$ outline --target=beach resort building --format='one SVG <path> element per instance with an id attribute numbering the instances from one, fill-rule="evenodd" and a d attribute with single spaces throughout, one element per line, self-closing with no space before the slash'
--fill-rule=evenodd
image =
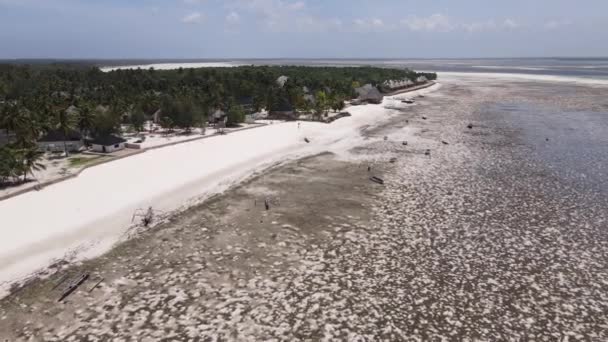
<path id="1" fill-rule="evenodd" d="M 400 80 L 388 80 L 383 83 L 381 89 L 385 92 L 391 92 L 410 87 L 414 85 L 415 83 L 408 79 L 404 79 Z"/>
<path id="2" fill-rule="evenodd" d="M 125 148 L 126 140 L 120 137 L 113 135 L 107 135 L 105 136 L 99 137 L 91 141 L 91 145 L 94 152 L 109 153 L 124 149 Z"/>
<path id="3" fill-rule="evenodd" d="M 62 130 L 50 130 L 38 140 L 37 144 L 40 151 L 49 152 L 63 152 L 66 150 L 69 152 L 76 152 L 81 150 L 84 146 L 81 134 L 77 131 L 73 130 L 69 131 L 67 135 Z"/>
<path id="4" fill-rule="evenodd" d="M 282 88 L 288 80 L 290 78 L 287 76 L 283 76 L 285 75 L 278 77 L 276 81 L 277 85 Z"/>
<path id="5" fill-rule="evenodd" d="M 358 95 L 357 102 L 362 103 L 369 103 L 380 104 L 384 97 L 378 89 L 378 88 L 370 84 L 367 84 L 363 86 L 355 89 L 355 91 Z"/>
<path id="6" fill-rule="evenodd" d="M 427 77 L 423 76 L 421 76 L 417 78 L 416 83 L 424 83 L 428 82 L 428 81 Z"/>
<path id="7" fill-rule="evenodd" d="M 227 113 L 225 112 L 221 109 L 214 109 L 209 116 L 208 120 L 210 124 L 212 124 L 225 123 L 227 119 Z"/>

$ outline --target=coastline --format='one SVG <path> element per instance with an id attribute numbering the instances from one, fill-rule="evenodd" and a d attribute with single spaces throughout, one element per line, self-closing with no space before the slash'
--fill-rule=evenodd
<path id="1" fill-rule="evenodd" d="M 399 90 L 389 93 L 383 95 L 387 96 L 392 96 L 413 92 L 419 90 L 425 89 L 433 86 L 437 84 L 439 82 L 433 81 L 429 81 L 424 84 L 400 90 Z"/>
<path id="2" fill-rule="evenodd" d="M 102 160 L 88 164 L 76 170 L 75 172 L 65 176 L 43 182 L 39 182 L 28 187 L 4 195 L 0 195 L 0 202 L 32 191 L 40 191 L 49 186 L 77 177 L 87 169 L 115 161 L 149 151 L 157 149 L 195 141 L 214 137 L 217 135 L 205 135 L 189 139 L 172 142 L 150 147 L 134 150 L 127 154 L 116 156 L 99 153 L 89 153 L 92 154 L 108 157 Z M 267 124 L 257 124 L 249 127 L 231 129 L 227 132 L 237 132 L 249 129 L 258 128 Z"/>
<path id="3" fill-rule="evenodd" d="M 441 91 L 418 99 L 416 105 L 392 111 L 388 118 L 362 129 L 363 138 L 355 144 L 348 138 L 349 154 L 318 154 L 274 167 L 173 218 L 96 259 L 65 267 L 49 279 L 39 281 L 0 301 L 0 331 L 7 331 L 8 338 L 74 340 L 95 336 L 105 339 L 136 338 L 143 340 L 215 338 L 229 340 L 447 340 L 608 339 L 608 331 L 598 315 L 608 311 L 605 287 L 608 277 L 603 256 L 608 234 L 597 222 L 607 222 L 605 194 L 594 195 L 574 188 L 581 180 L 564 178 L 544 156 L 566 156 L 562 149 L 573 145 L 560 131 L 566 131 L 579 144 L 587 137 L 585 148 L 608 139 L 602 130 L 589 137 L 589 118 L 575 113 L 593 111 L 601 117 L 600 107 L 608 104 L 602 89 L 579 86 L 571 93 L 571 85 L 511 82 L 498 87 L 478 80 L 442 84 Z M 89 291 L 92 282 L 60 304 L 55 301 L 62 290 L 51 290 L 66 272 L 71 279 L 89 271 L 95 280 L 104 277 L 100 287 Z M 384 179 L 383 186 L 369 180 L 370 174 Z M 263 199 L 269 199 L 269 211 L 262 206 Z M 570 123 L 556 131 L 555 123 Z M 556 100 L 555 91 L 565 95 Z"/>
<path id="4" fill-rule="evenodd" d="M 5 292 L 13 284 L 27 281 L 34 270 L 45 269 L 46 265 L 66 259 L 74 262 L 99 255 L 111 248 L 123 233 L 131 228 L 133 214 L 137 209 L 152 206 L 165 216 L 170 213 L 180 212 L 203 201 L 213 195 L 224 191 L 249 175 L 277 163 L 327 151 L 343 155 L 355 144 L 363 140 L 359 133 L 360 127 L 378 124 L 390 116 L 393 111 L 384 109 L 381 105 L 367 105 L 349 109 L 353 115 L 330 124 L 310 122 L 301 124 L 301 130 L 295 122 L 267 126 L 215 139 L 196 141 L 159 149 L 91 168 L 80 176 L 57 184 L 40 192 L 31 192 L 0 203 L 0 212 L 10 221 L 21 227 L 8 241 L 4 241 L 5 248 L 2 257 L 2 287 Z M 216 166 L 189 158 L 195 150 L 205 155 L 207 161 L 222 160 Z M 111 183 L 95 181 L 100 177 L 105 177 L 107 172 L 114 172 L 119 179 Z M 34 217 L 22 215 L 19 208 L 27 208 L 42 213 Z M 163 163 L 165 170 L 158 175 L 151 163 Z M 61 192 L 61 197 L 75 202 L 71 204 L 53 201 L 59 194 L 54 192 Z M 112 206 L 100 207 L 91 203 L 110 203 L 106 201 L 114 201 Z M 122 194 L 119 202 L 115 202 L 115 190 Z M 47 246 L 64 246 L 60 249 L 46 250 Z M 34 228 L 42 225 L 47 228 L 43 233 Z M 251 141 L 243 151 L 242 141 Z M 418 92 L 432 92 L 434 88 L 427 88 Z M 305 136 L 314 142 L 308 145 L 304 140 Z M 145 179 L 138 177 L 140 173 L 148 174 Z M 198 171 L 202 166 L 206 173 Z M 167 175 L 176 175 L 176 180 Z"/>

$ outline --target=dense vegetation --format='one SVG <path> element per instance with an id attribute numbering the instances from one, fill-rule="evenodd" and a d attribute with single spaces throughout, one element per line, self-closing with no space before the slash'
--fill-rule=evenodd
<path id="1" fill-rule="evenodd" d="M 434 80 L 436 74 L 420 74 L 413 71 L 367 67 L 340 68 L 322 67 L 274 66 L 163 70 L 121 70 L 105 73 L 98 68 L 85 65 L 6 65 L 0 65 L 0 128 L 8 134 L 8 143 L 0 148 L 0 181 L 27 175 L 32 169 L 43 167 L 36 162 L 40 157 L 36 144 L 37 139 L 46 131 L 57 129 L 66 133 L 77 128 L 84 136 L 94 137 L 118 132 L 122 124 L 127 124 L 137 131 L 143 130 L 144 122 L 157 112 L 161 114 L 160 124 L 168 128 L 178 127 L 188 129 L 205 123 L 209 114 L 220 108 L 227 113 L 228 124 L 236 124 L 244 120 L 245 108 L 255 111 L 265 109 L 272 111 L 287 107 L 319 114 L 331 108 L 342 109 L 344 100 L 354 97 L 354 88 L 367 83 L 379 84 L 386 80 L 407 78 L 413 80 L 422 75 Z M 281 76 L 288 77 L 282 86 L 277 80 Z"/>

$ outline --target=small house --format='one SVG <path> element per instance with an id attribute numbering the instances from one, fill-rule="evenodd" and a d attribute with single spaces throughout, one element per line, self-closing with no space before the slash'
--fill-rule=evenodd
<path id="1" fill-rule="evenodd" d="M 208 119 L 209 123 L 213 124 L 217 124 L 223 122 L 225 123 L 227 119 L 227 114 L 221 109 L 215 109 L 210 114 Z"/>
<path id="2" fill-rule="evenodd" d="M 283 88 L 285 84 L 289 79 L 289 77 L 284 75 L 278 77 L 276 81 L 277 85 L 282 88 Z"/>
<path id="3" fill-rule="evenodd" d="M 84 145 L 81 134 L 75 130 L 70 130 L 67 135 L 61 130 L 56 129 L 49 131 L 38 140 L 38 147 L 40 151 L 49 152 L 63 152 L 66 150 L 69 152 L 76 152 L 81 150 Z"/>
<path id="4" fill-rule="evenodd" d="M 255 118 L 255 114 L 249 114 L 245 115 L 245 123 L 250 124 L 254 124 L 256 120 Z"/>
<path id="5" fill-rule="evenodd" d="M 370 84 L 367 84 L 362 87 L 354 89 L 359 96 L 357 98 L 360 102 L 364 102 L 378 104 L 382 103 L 383 97 L 384 97 L 376 87 Z"/>
<path id="6" fill-rule="evenodd" d="M 155 111 L 152 115 L 152 119 L 153 123 L 158 124 L 160 123 L 162 116 L 162 111 L 159 107 L 159 109 Z"/>
<path id="7" fill-rule="evenodd" d="M 90 142 L 93 151 L 98 152 L 105 153 L 109 153 L 124 149 L 125 148 L 126 140 L 121 137 L 119 137 L 112 135 L 105 135 L 107 136 L 102 136 L 95 139 Z"/>

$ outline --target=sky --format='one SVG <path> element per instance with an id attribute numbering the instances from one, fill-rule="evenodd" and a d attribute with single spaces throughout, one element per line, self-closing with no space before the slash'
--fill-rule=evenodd
<path id="1" fill-rule="evenodd" d="M 0 0 L 0 58 L 150 58 L 464 58 L 501 57 L 599 57 L 608 55 L 608 0 L 256 0 Z"/>

